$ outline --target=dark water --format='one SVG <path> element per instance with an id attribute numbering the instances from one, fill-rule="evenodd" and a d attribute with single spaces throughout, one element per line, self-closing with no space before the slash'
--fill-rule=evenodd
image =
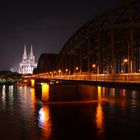
<path id="1" fill-rule="evenodd" d="M 113 88 L 99 87 L 84 85 L 60 85 L 58 86 L 51 86 L 49 90 L 49 97 L 52 103 L 42 102 L 48 98 L 48 87 L 43 92 L 42 99 L 39 99 L 40 95 L 39 91 L 29 87 L 23 86 L 25 87 L 1 86 L 0 89 L 0 140 L 62 140 L 140 140 L 140 90 L 130 89 L 118 89 Z"/>

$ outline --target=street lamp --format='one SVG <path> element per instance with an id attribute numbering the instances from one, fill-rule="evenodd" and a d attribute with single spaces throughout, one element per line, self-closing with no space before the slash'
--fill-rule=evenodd
<path id="1" fill-rule="evenodd" d="M 93 73 L 95 73 L 96 64 L 92 64 Z"/>
<path id="2" fill-rule="evenodd" d="M 124 59 L 123 62 L 126 63 L 128 62 L 128 59 Z"/>
<path id="3" fill-rule="evenodd" d="M 60 68 L 58 71 L 60 77 L 61 72 Z"/>
<path id="4" fill-rule="evenodd" d="M 92 64 L 92 68 L 95 68 L 96 66 L 96 64 Z"/>
<path id="5" fill-rule="evenodd" d="M 65 72 L 68 72 L 68 69 L 66 67 Z"/>
<path id="6" fill-rule="evenodd" d="M 128 62 L 128 59 L 124 59 L 123 61 L 124 65 L 124 71 L 126 74 L 126 66 Z"/>
<path id="7" fill-rule="evenodd" d="M 78 67 L 75 68 L 77 72 L 79 69 L 79 67 Z"/>

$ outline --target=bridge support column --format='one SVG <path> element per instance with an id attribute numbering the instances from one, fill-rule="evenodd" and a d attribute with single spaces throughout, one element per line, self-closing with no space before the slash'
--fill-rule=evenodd
<path id="1" fill-rule="evenodd" d="M 31 87 L 34 88 L 35 86 L 35 79 L 31 79 L 30 81 L 31 83 Z"/>
<path id="2" fill-rule="evenodd" d="M 100 33 L 98 31 L 97 36 L 97 46 L 98 50 L 97 59 L 97 74 L 100 74 L 100 66 L 101 62 L 99 61 L 101 61 L 100 57 L 101 59 L 101 52 L 100 48 L 101 50 L 100 45 Z"/>
<path id="3" fill-rule="evenodd" d="M 128 48 L 128 73 L 133 73 L 133 67 L 134 69 L 133 65 L 134 61 L 133 63 L 133 31 L 134 30 L 130 29 L 129 34 Z"/>
<path id="4" fill-rule="evenodd" d="M 112 63 L 111 61 L 112 65 L 112 74 L 116 74 L 116 69 L 115 65 L 116 61 L 115 63 L 114 49 L 114 33 L 115 32 L 111 31 L 111 53 L 112 61 L 111 59 Z"/>
<path id="5" fill-rule="evenodd" d="M 82 53 L 82 47 L 80 47 L 80 58 L 79 56 L 80 60 L 80 74 L 82 74 L 82 69 L 83 65 L 81 64 L 83 64 Z"/>
<path id="6" fill-rule="evenodd" d="M 88 49 L 87 52 L 88 50 L 87 56 L 88 54 L 87 58 L 88 56 L 88 73 L 90 73 L 91 66 L 90 61 L 90 39 L 88 37 Z"/>

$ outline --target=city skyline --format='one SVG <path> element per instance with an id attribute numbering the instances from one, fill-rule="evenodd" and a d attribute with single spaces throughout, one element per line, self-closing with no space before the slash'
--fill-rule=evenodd
<path id="1" fill-rule="evenodd" d="M 120 0 L 110 1 L 106 2 L 102 0 L 88 1 L 81 1 L 77 0 L 76 3 L 74 0 L 68 1 L 64 1 L 62 0 L 58 2 L 50 1 L 43 1 L 39 3 L 34 1 L 20 3 L 17 1 L 12 1 L 2 2 L 0 8 L 0 16 L 1 20 L 0 25 L 0 70 L 8 70 L 11 68 L 17 68 L 20 61 L 21 61 L 22 49 L 25 43 L 28 47 L 31 43 L 34 47 L 34 51 L 36 58 L 36 62 L 42 53 L 59 53 L 65 43 L 72 35 L 74 33 L 82 26 L 89 21 L 95 17 L 101 14 L 106 10 L 113 6 L 114 7 L 120 3 Z"/>

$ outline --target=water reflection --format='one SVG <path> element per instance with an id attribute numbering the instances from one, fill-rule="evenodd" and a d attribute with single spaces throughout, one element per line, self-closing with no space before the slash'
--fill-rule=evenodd
<path id="1" fill-rule="evenodd" d="M 51 133 L 51 125 L 50 114 L 49 107 L 47 106 L 41 106 L 43 107 L 39 109 L 41 110 L 38 111 L 39 116 L 38 117 L 38 128 L 39 126 L 42 130 L 44 137 L 49 138 L 49 137 Z"/>
<path id="2" fill-rule="evenodd" d="M 13 94 L 14 88 L 12 84 L 10 87 L 9 85 L 9 102 L 12 106 L 13 102 Z"/>
<path id="3" fill-rule="evenodd" d="M 114 99 L 115 95 L 115 88 L 110 88 L 110 97 L 113 97 Z"/>
<path id="4" fill-rule="evenodd" d="M 98 104 L 96 110 L 96 123 L 98 130 L 98 134 L 99 138 L 103 136 L 104 128 L 104 115 L 102 107 L 102 102 L 101 98 L 102 100 L 101 95 L 102 94 L 101 91 L 102 88 L 100 86 L 96 87 L 98 88 Z"/>
<path id="5" fill-rule="evenodd" d="M 36 140 L 41 139 L 48 140 L 75 139 L 77 140 L 82 138 L 86 140 L 97 139 L 105 140 L 106 139 L 128 139 L 134 136 L 133 140 L 137 138 L 135 136 L 139 137 L 139 131 L 135 131 L 140 129 L 140 125 L 139 121 L 140 111 L 139 112 L 140 105 L 139 101 L 140 97 L 139 90 L 121 89 L 117 88 L 113 89 L 113 88 L 89 86 L 64 85 L 52 86 L 50 88 L 50 92 L 51 94 L 53 89 L 54 98 L 60 97 L 60 99 L 67 96 L 70 98 L 74 99 L 79 103 L 73 104 L 74 100 L 69 104 L 53 104 L 46 102 L 42 102 L 43 99 L 49 99 L 49 89 L 48 85 L 45 85 L 41 93 L 41 87 L 39 91 L 27 86 L 22 87 L 18 87 L 17 90 L 12 86 L 0 86 L 0 127 L 1 137 L 4 137 L 4 139 L 12 139 L 16 140 L 23 139 L 32 139 Z M 42 94 L 42 101 L 40 98 L 36 98 L 36 94 Z M 56 92 L 58 96 L 56 96 Z M 12 115 L 10 115 L 12 111 Z"/>
<path id="6" fill-rule="evenodd" d="M 31 95 L 31 101 L 33 106 L 36 105 L 35 106 L 36 113 L 37 117 L 36 115 L 37 119 L 37 125 L 39 129 L 40 127 L 41 134 L 43 138 L 44 136 L 44 139 L 48 139 L 50 137 L 51 131 L 51 124 L 50 111 L 48 106 L 47 105 L 43 105 L 43 103 L 38 99 L 37 99 L 35 95 L 39 93 L 34 93 L 36 92 L 34 88 L 32 88 L 30 89 Z M 46 100 L 48 96 L 49 89 L 49 85 L 44 83 L 43 85 L 42 83 L 42 100 Z M 33 111 L 34 109 L 32 106 Z"/>
<path id="7" fill-rule="evenodd" d="M 121 108 L 124 114 L 126 110 L 126 89 L 121 89 L 120 92 L 121 97 L 122 95 L 121 104 Z"/>
<path id="8" fill-rule="evenodd" d="M 131 96 L 132 96 L 131 100 L 131 104 L 132 112 L 135 112 L 136 110 L 136 101 L 137 91 L 133 90 Z"/>
<path id="9" fill-rule="evenodd" d="M 3 109 L 5 109 L 6 97 L 6 86 L 4 84 L 2 87 L 2 103 Z"/>

